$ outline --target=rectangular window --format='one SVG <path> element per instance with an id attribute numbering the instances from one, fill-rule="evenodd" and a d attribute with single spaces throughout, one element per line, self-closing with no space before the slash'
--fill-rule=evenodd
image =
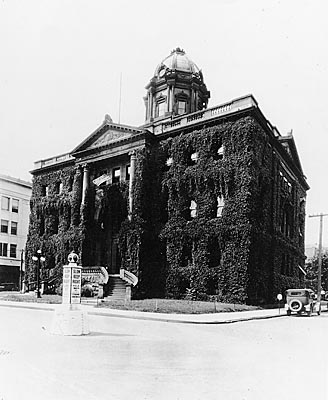
<path id="1" fill-rule="evenodd" d="M 2 195 L 1 204 L 1 208 L 2 210 L 6 210 L 9 211 L 10 198 L 3 196 Z"/>
<path id="2" fill-rule="evenodd" d="M 7 220 L 1 220 L 1 233 L 8 233 L 8 231 L 9 221 Z"/>
<path id="3" fill-rule="evenodd" d="M 0 243 L 0 256 L 5 257 L 7 257 L 7 253 L 8 245 L 7 243 Z"/>
<path id="4" fill-rule="evenodd" d="M 44 196 L 48 196 L 49 193 L 48 192 L 49 188 L 48 190 L 48 185 L 43 185 L 42 188 L 41 195 Z"/>
<path id="5" fill-rule="evenodd" d="M 191 200 L 190 207 L 189 206 L 190 210 L 190 216 L 191 218 L 195 218 L 197 215 L 197 203 L 193 200 Z"/>
<path id="6" fill-rule="evenodd" d="M 126 168 L 126 181 L 129 181 L 130 179 L 130 168 L 131 170 L 130 165 L 127 165 Z"/>
<path id="7" fill-rule="evenodd" d="M 112 183 L 119 183 L 120 181 L 120 168 L 114 168 L 112 172 Z"/>
<path id="8" fill-rule="evenodd" d="M 19 207 L 19 200 L 15 199 L 12 199 L 12 212 L 17 213 L 18 213 Z"/>
<path id="9" fill-rule="evenodd" d="M 166 102 L 163 101 L 157 104 L 157 115 L 158 117 L 161 116 L 165 115 L 166 107 Z"/>
<path id="10" fill-rule="evenodd" d="M 17 249 L 17 245 L 15 244 L 10 244 L 10 258 L 16 258 Z"/>
<path id="11" fill-rule="evenodd" d="M 17 222 L 12 221 L 11 224 L 11 235 L 17 235 L 17 226 L 18 226 Z"/>
<path id="12" fill-rule="evenodd" d="M 221 217 L 222 216 L 222 212 L 224 207 L 224 198 L 222 196 L 218 196 L 217 199 L 217 217 Z"/>

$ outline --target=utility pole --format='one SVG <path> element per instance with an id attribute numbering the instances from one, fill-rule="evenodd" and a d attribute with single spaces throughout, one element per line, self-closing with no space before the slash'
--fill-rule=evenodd
<path id="1" fill-rule="evenodd" d="M 321 288 L 322 268 L 322 242 L 323 222 L 323 217 L 328 216 L 328 214 L 325 214 L 321 213 L 319 214 L 313 215 L 309 215 L 310 219 L 312 217 L 319 217 L 320 219 L 319 238 L 319 246 L 318 265 L 318 284 L 317 297 L 317 301 L 320 302 L 321 300 Z"/>

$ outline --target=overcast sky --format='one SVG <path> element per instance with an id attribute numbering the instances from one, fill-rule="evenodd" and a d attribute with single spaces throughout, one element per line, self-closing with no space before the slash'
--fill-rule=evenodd
<path id="1" fill-rule="evenodd" d="M 0 0 L 0 130 L 1 134 L 0 157 L 0 173 L 29 180 L 34 161 L 70 151 L 101 124 L 107 112 L 118 123 L 120 74 L 122 74 L 122 94 L 121 123 L 140 126 L 144 121 L 144 89 L 159 62 L 178 46 L 202 69 L 206 85 L 211 92 L 210 107 L 250 93 L 254 95 L 267 119 L 284 134 L 292 129 L 305 174 L 311 187 L 307 201 L 307 214 L 328 212 L 328 192 L 326 175 L 328 170 L 327 144 L 328 130 L 326 103 L 328 88 L 327 49 L 328 27 L 327 21 L 328 9 L 326 0 L 206 0 L 200 1 L 188 0 L 155 2 L 150 0 L 127 1 L 121 0 Z M 306 244 L 318 244 L 319 218 L 307 218 Z M 328 246 L 328 217 L 325 222 L 324 243 Z"/>

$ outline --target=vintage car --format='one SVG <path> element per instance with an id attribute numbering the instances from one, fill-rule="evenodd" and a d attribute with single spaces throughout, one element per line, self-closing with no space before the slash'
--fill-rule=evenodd
<path id="1" fill-rule="evenodd" d="M 321 312 L 321 306 L 319 302 L 316 302 L 316 296 L 313 290 L 304 288 L 306 289 L 290 289 L 286 290 L 286 301 L 285 308 L 287 315 L 291 315 L 292 311 L 298 314 L 305 313 L 310 317 L 313 312 L 317 312 L 319 316 Z"/>

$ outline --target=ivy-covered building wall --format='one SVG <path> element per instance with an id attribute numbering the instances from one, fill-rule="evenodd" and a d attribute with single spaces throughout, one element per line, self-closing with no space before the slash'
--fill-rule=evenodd
<path id="1" fill-rule="evenodd" d="M 138 277 L 138 284 L 133 290 L 133 298 L 156 297 L 185 298 L 255 304 L 272 303 L 278 294 L 289 288 L 303 285 L 305 200 L 309 188 L 303 173 L 293 136 L 289 134 L 282 136 L 263 115 L 253 96 L 247 96 L 207 109 L 210 93 L 205 85 L 202 72 L 181 49 L 177 48 L 158 65 L 148 85 L 145 99 L 146 117 L 144 126 L 135 127 L 114 123 L 108 115 L 100 126 L 80 144 L 68 154 L 37 162 L 33 171 L 33 191 L 31 201 L 31 214 L 26 257 L 27 279 L 31 282 L 35 281 L 35 267 L 32 262 L 32 256 L 39 248 L 47 259 L 40 278 L 60 286 L 62 267 L 70 251 L 78 252 L 83 267 L 101 266 L 106 268 L 110 277 L 119 276 L 122 270 L 128 271 Z"/>
<path id="2" fill-rule="evenodd" d="M 284 161 L 273 146 L 273 140 L 253 114 L 249 114 L 216 122 L 205 126 L 155 138 L 145 138 L 143 145 L 134 150 L 135 168 L 132 188 L 133 206 L 129 213 L 130 178 L 128 174 L 130 159 L 127 155 L 89 163 L 88 173 L 89 185 L 83 189 L 83 164 L 71 160 L 67 165 L 34 171 L 30 227 L 27 246 L 28 279 L 33 282 L 35 270 L 30 258 L 39 247 L 46 256 L 46 268 L 42 269 L 42 279 L 52 279 L 60 286 L 62 266 L 71 250 L 80 253 L 82 265 L 104 265 L 110 273 L 118 273 L 121 268 L 133 272 L 140 280 L 134 291 L 134 298 L 151 297 L 191 298 L 207 300 L 215 298 L 221 301 L 231 302 L 266 303 L 274 301 L 276 294 L 288 288 L 303 285 L 299 267 L 304 265 L 304 225 L 306 188 L 291 175 Z M 112 177 L 100 185 L 95 183 L 99 176 Z M 121 173 L 119 180 L 113 177 L 118 164 Z"/>

